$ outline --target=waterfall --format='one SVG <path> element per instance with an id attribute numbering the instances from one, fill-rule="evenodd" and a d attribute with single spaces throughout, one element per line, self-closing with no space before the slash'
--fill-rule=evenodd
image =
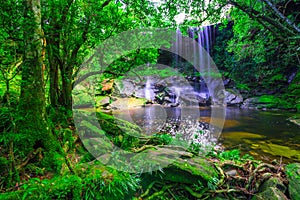
<path id="1" fill-rule="evenodd" d="M 146 78 L 147 78 L 145 87 L 144 91 L 145 93 L 145 98 L 150 101 L 152 101 L 154 97 L 154 92 L 151 86 L 151 81 L 147 76 Z"/>
<path id="2" fill-rule="evenodd" d="M 187 46 L 190 44 L 184 44 L 182 41 L 182 35 L 180 31 L 179 27 L 177 27 L 176 34 L 176 41 L 173 47 L 176 53 L 174 57 L 174 67 L 180 71 L 189 74 L 190 79 L 189 81 L 195 92 L 197 96 L 199 96 L 201 100 L 207 101 L 211 95 L 209 92 L 207 85 L 204 80 L 208 81 L 213 79 L 210 67 L 211 66 L 210 55 L 212 51 L 215 30 L 214 32 L 214 26 L 210 25 L 210 26 L 195 27 L 191 27 L 187 29 L 188 36 L 197 42 L 192 44 L 192 46 Z M 186 68 L 188 65 L 188 63 L 182 63 L 185 61 L 179 56 L 183 54 L 188 55 L 190 51 L 194 65 L 194 67 Z M 176 95 L 176 102 L 178 102 L 179 95 Z M 198 75 L 201 71 L 200 78 Z M 183 95 L 187 92 L 183 92 L 182 95 Z"/>
<path id="3" fill-rule="evenodd" d="M 179 27 L 177 27 L 176 34 L 176 45 L 175 50 L 176 54 L 175 63 L 175 67 L 179 67 L 180 60 L 181 60 L 179 56 L 180 55 L 180 51 L 182 47 L 181 37 L 182 39 L 181 33 Z"/>
<path id="4" fill-rule="evenodd" d="M 214 26 L 204 26 L 202 27 L 193 29 L 198 35 L 197 41 L 199 46 L 199 60 L 196 67 L 203 70 L 200 70 L 206 73 L 202 74 L 201 73 L 200 84 L 199 82 L 200 86 L 199 91 L 197 91 L 201 96 L 205 96 L 206 98 L 210 96 L 207 86 L 204 81 L 203 76 L 207 76 L 208 77 L 212 75 L 211 73 L 210 64 L 211 66 L 210 60 L 204 50 L 209 54 L 211 54 L 211 49 L 213 41 L 213 32 Z"/>

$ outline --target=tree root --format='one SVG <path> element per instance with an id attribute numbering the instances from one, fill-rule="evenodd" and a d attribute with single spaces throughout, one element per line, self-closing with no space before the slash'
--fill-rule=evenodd
<path id="1" fill-rule="evenodd" d="M 261 173 L 267 169 L 271 169 L 276 171 L 276 167 L 270 164 L 264 163 L 260 163 L 262 164 L 259 164 L 256 168 L 250 175 L 248 181 L 248 183 L 247 183 L 245 188 L 248 190 L 250 190 L 250 186 L 254 184 L 253 183 L 255 180 L 258 174 Z M 257 185 L 253 188 L 258 188 L 259 186 Z"/>
<path id="2" fill-rule="evenodd" d="M 147 198 L 149 200 L 153 199 L 157 199 L 157 197 L 163 195 L 164 194 L 166 190 L 170 189 L 170 188 L 174 186 L 172 185 L 166 185 L 164 186 L 163 187 L 163 188 L 157 192 L 156 192 Z"/>
<path id="3" fill-rule="evenodd" d="M 218 187 L 222 186 L 224 184 L 226 176 L 222 168 L 217 165 L 215 165 L 215 168 L 219 171 L 220 175 L 220 178 L 218 183 L 217 184 Z"/>
<path id="4" fill-rule="evenodd" d="M 198 193 L 194 191 L 189 187 L 187 185 L 183 185 L 182 188 L 189 192 L 191 195 L 197 198 L 202 198 L 204 193 L 209 189 L 204 189 L 200 192 L 202 193 Z"/>
<path id="5" fill-rule="evenodd" d="M 145 192 L 139 196 L 142 197 L 142 198 L 146 196 L 147 196 L 154 185 L 154 184 L 158 182 L 156 181 L 154 181 L 150 184 L 149 185 Z"/>
<path id="6" fill-rule="evenodd" d="M 17 166 L 16 167 L 17 170 L 21 170 L 20 169 L 25 167 L 31 159 L 33 159 L 37 154 L 41 160 L 42 156 L 42 153 L 43 149 L 41 148 L 37 148 L 39 149 L 34 150 L 28 154 L 26 159 L 20 164 Z"/>

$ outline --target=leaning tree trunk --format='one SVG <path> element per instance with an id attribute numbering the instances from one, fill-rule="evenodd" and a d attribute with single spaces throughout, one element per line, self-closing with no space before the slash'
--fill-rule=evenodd
<path id="1" fill-rule="evenodd" d="M 43 70 L 43 58 L 42 54 L 43 46 L 43 32 L 41 26 L 41 7 L 40 0 L 24 0 L 24 28 L 23 26 L 25 48 L 22 69 L 22 77 L 20 101 L 18 108 L 18 111 L 20 118 L 17 125 L 18 127 L 18 132 L 22 134 L 24 139 L 20 145 L 20 146 L 24 151 L 24 153 L 31 151 L 36 148 L 41 147 L 50 148 L 51 139 L 51 134 L 46 120 L 45 99 L 44 79 Z"/>

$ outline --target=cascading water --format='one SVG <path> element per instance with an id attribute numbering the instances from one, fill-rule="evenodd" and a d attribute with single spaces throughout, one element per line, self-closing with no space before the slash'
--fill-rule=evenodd
<path id="1" fill-rule="evenodd" d="M 190 73 L 190 80 L 191 84 L 194 89 L 195 95 L 200 98 L 201 101 L 205 101 L 207 102 L 210 96 L 208 88 L 204 80 L 203 76 L 209 77 L 212 76 L 210 68 L 211 63 L 209 57 L 212 51 L 213 41 L 215 37 L 214 34 L 214 26 L 205 26 L 197 28 L 189 28 L 188 33 L 189 37 L 197 41 L 197 43 L 193 43 L 193 47 L 187 47 L 183 45 L 181 40 L 182 36 L 179 28 L 177 28 L 176 32 L 176 36 L 175 51 L 178 55 L 175 55 L 175 67 L 179 69 L 179 71 L 184 71 Z M 184 64 L 179 56 L 181 51 L 187 51 L 185 52 L 191 51 L 193 55 L 194 67 L 189 70 L 185 69 L 186 64 Z M 173 86 L 173 89 L 177 88 L 177 90 L 182 91 L 187 90 L 179 87 L 181 86 Z M 199 71 L 202 71 L 201 75 L 199 78 Z M 185 95 L 186 92 L 183 92 L 180 94 Z M 198 42 L 198 48 L 196 46 Z M 196 51 L 197 48 L 200 51 Z M 177 97 L 177 99 L 181 97 Z"/>
<path id="2" fill-rule="evenodd" d="M 154 93 L 152 88 L 151 85 L 151 80 L 147 77 L 145 88 L 144 90 L 145 94 L 145 98 L 150 101 L 152 101 L 154 97 Z"/>
<path id="3" fill-rule="evenodd" d="M 210 52 L 210 47 L 212 42 L 211 39 L 211 26 L 205 26 L 198 29 L 198 36 L 199 54 L 199 64 L 198 62 L 199 68 L 205 68 L 208 70 L 204 70 L 209 74 L 202 74 L 202 76 L 210 76 L 210 59 L 204 59 L 203 55 L 204 56 L 209 56 Z M 203 96 L 210 96 L 208 89 L 203 79 L 204 78 L 200 79 L 200 89 L 198 92 Z M 207 50 L 205 51 L 209 54 L 204 53 L 203 50 Z"/>

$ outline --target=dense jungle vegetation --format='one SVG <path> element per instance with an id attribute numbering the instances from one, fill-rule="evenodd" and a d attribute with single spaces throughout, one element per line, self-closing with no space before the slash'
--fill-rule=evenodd
<path id="1" fill-rule="evenodd" d="M 212 56 L 224 80 L 230 80 L 232 85 L 246 98 L 263 96 L 269 107 L 300 112 L 300 2 L 296 0 L 213 0 L 208 1 L 190 0 L 164 0 L 160 1 L 142 0 L 49 0 L 1 0 L 0 27 L 0 199 L 204 199 L 262 199 L 273 194 L 280 199 L 289 198 L 300 199 L 299 192 L 300 166 L 296 164 L 285 165 L 280 162 L 265 163 L 255 160 L 248 155 L 240 155 L 239 150 L 221 151 L 213 149 L 199 156 L 200 147 L 195 145 L 185 151 L 178 147 L 170 148 L 164 146 L 174 140 L 168 133 L 154 135 L 147 137 L 134 137 L 135 133 L 140 131 L 139 127 L 104 113 L 96 113 L 103 130 L 94 132 L 107 135 L 114 145 L 131 152 L 153 151 L 158 158 L 165 152 L 175 152 L 180 156 L 177 160 L 169 156 L 170 165 L 164 169 L 159 169 L 152 172 L 136 172 L 120 171 L 97 160 L 85 147 L 79 137 L 74 122 L 72 110 L 72 91 L 83 63 L 93 50 L 107 40 L 125 31 L 146 28 L 164 28 L 175 31 L 178 26 L 183 34 L 190 27 L 199 27 L 210 24 L 218 24 L 218 36 L 215 43 Z M 138 66 L 149 63 L 155 64 L 161 55 L 158 47 L 146 49 L 138 49 L 118 58 L 107 68 L 101 72 L 101 80 L 116 79 Z M 273 190 L 271 186 L 265 184 L 275 184 L 281 191 Z M 96 126 L 86 123 L 86 127 L 94 131 Z M 178 17 L 185 13 L 182 23 L 178 24 Z M 105 64 L 105 60 L 99 60 L 100 66 Z M 268 191 L 261 192 L 264 186 Z"/>

